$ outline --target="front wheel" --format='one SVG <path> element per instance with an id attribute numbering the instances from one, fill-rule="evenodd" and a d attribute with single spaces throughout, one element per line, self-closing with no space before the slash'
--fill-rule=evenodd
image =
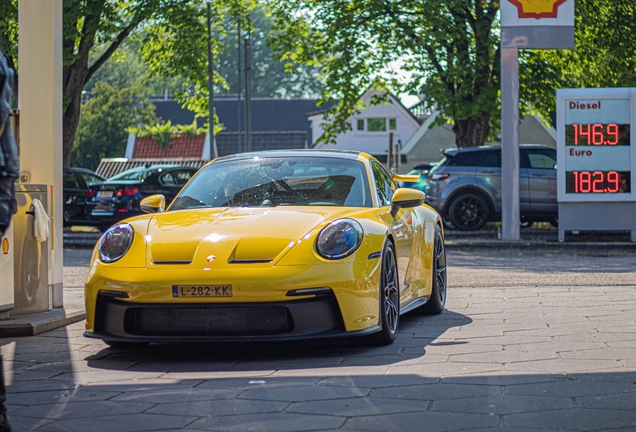
<path id="1" fill-rule="evenodd" d="M 482 197 L 474 193 L 463 193 L 456 197 L 451 203 L 449 207 L 448 216 L 451 223 L 458 229 L 464 231 L 472 231 L 481 229 L 488 221 L 490 213 L 488 205 Z"/>
<path id="2" fill-rule="evenodd" d="M 432 315 L 439 314 L 444 310 L 447 296 L 447 284 L 446 257 L 444 240 L 441 228 L 437 224 L 434 246 L 432 269 L 432 289 L 430 298 L 420 309 L 421 314 Z"/>
<path id="3" fill-rule="evenodd" d="M 369 345 L 388 345 L 394 342 L 398 334 L 399 322 L 399 283 L 396 257 L 394 248 L 391 242 L 387 240 L 383 250 L 382 257 L 379 292 L 379 303 L 381 331 L 369 335 L 353 339 L 352 343 L 356 345 L 360 344 Z"/>

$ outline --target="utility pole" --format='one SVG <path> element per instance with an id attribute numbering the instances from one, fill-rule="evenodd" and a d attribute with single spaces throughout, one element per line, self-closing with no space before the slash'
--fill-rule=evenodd
<path id="1" fill-rule="evenodd" d="M 237 76 L 238 78 L 237 105 L 237 129 L 238 149 L 238 153 L 242 152 L 241 151 L 241 96 L 242 92 L 241 75 L 241 18 L 240 13 L 237 18 L 237 48 L 238 70 Z"/>
<path id="2" fill-rule="evenodd" d="M 246 141 L 246 152 L 252 152 L 251 115 L 251 56 L 250 51 L 251 23 L 250 18 L 248 15 L 247 30 L 247 35 L 244 40 L 245 60 L 245 69 L 244 67 L 245 75 L 245 119 Z"/>
<path id="3" fill-rule="evenodd" d="M 208 56 L 208 79 L 209 101 L 209 130 L 210 144 L 212 148 L 213 156 L 216 160 L 218 156 L 218 151 L 216 145 L 214 128 L 215 130 L 214 103 L 214 90 L 213 86 L 214 76 L 214 67 L 212 51 L 211 20 L 211 1 L 208 1 L 207 6 L 207 16 L 208 36 L 207 40 Z"/>

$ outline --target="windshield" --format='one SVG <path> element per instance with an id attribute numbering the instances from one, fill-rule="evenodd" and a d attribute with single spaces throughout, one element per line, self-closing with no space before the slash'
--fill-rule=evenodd
<path id="1" fill-rule="evenodd" d="M 170 207 L 171 210 L 206 207 L 252 207 L 324 205 L 328 206 L 371 207 L 371 201 L 365 167 L 361 162 L 345 159 L 310 157 L 267 157 L 250 159 L 225 161 L 211 164 L 201 170 L 182 191 Z"/>
<path id="2" fill-rule="evenodd" d="M 136 168 L 125 171 L 114 176 L 109 178 L 108 181 L 129 180 L 143 180 L 145 179 L 155 172 L 160 171 L 164 168 L 159 167 L 150 169 L 144 167 L 140 168 Z"/>

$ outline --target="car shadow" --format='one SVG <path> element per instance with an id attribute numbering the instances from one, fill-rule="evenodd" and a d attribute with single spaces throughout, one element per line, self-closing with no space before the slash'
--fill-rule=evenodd
<path id="1" fill-rule="evenodd" d="M 435 341 L 449 329 L 470 324 L 472 319 L 462 314 L 446 310 L 442 314 L 434 316 L 421 316 L 416 311 L 402 316 L 398 336 L 393 344 L 385 346 L 360 346 L 346 338 L 276 342 L 153 344 L 146 347 L 121 349 L 106 347 L 97 353 L 86 358 L 89 368 L 122 370 L 122 365 L 130 365 L 124 370 L 173 373 L 185 372 L 252 371 L 273 371 L 307 369 L 338 368 L 391 365 L 400 362 L 425 363 L 430 360 L 435 362 L 445 360 L 438 355 L 427 357 L 426 347 L 452 343 Z"/>

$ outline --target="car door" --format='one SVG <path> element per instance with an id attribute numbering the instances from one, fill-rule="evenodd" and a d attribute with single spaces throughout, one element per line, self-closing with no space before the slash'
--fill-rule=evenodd
<path id="1" fill-rule="evenodd" d="M 83 180 L 80 176 L 73 172 L 63 172 L 63 198 L 64 202 L 63 207 L 64 221 L 68 223 L 83 218 L 83 211 L 86 199 L 86 187 Z"/>
<path id="2" fill-rule="evenodd" d="M 476 171 L 476 180 L 479 186 L 489 193 L 496 204 L 497 213 L 501 213 L 502 176 L 501 153 L 501 149 L 491 149 L 482 152 L 483 154 L 479 161 Z M 530 212 L 530 206 L 529 191 L 527 173 L 522 167 L 520 170 L 519 188 L 520 208 L 520 213 L 523 214 Z"/>
<path id="3" fill-rule="evenodd" d="M 372 161 L 372 169 L 375 183 L 378 202 L 380 207 L 385 207 L 388 209 L 381 216 L 386 223 L 390 226 L 394 236 L 400 289 L 400 296 L 401 302 L 415 295 L 410 286 L 410 273 L 408 270 L 413 243 L 413 220 L 416 216 L 410 209 L 401 209 L 395 217 L 391 216 L 390 211 L 391 202 L 396 186 L 388 172 L 378 163 Z"/>
<path id="4" fill-rule="evenodd" d="M 530 194 L 531 212 L 534 215 L 552 215 L 556 216 L 558 214 L 557 193 L 556 160 L 556 150 L 548 148 L 544 149 L 525 149 L 528 165 L 528 177 Z"/>

